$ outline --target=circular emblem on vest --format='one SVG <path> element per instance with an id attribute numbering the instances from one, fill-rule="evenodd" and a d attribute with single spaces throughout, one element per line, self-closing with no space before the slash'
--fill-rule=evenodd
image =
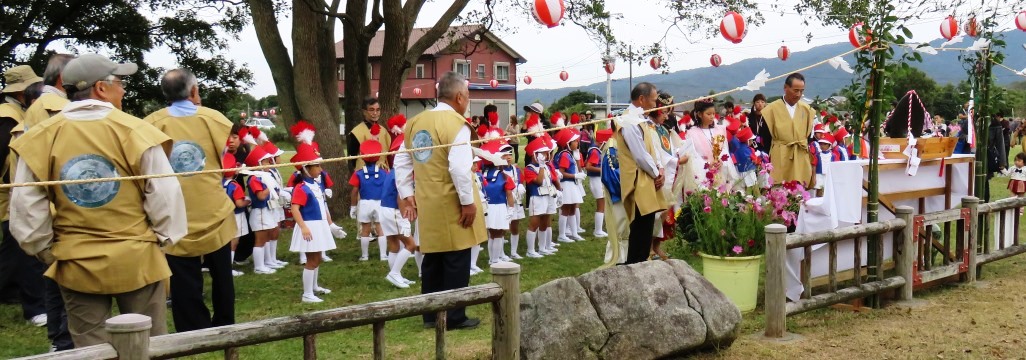
<path id="1" fill-rule="evenodd" d="M 65 184 L 61 186 L 65 196 L 73 203 L 79 206 L 89 208 L 96 208 L 107 204 L 117 195 L 120 188 L 120 181 L 106 181 L 75 184 Z M 119 176 L 116 169 L 111 161 L 101 156 L 93 154 L 87 154 L 75 157 L 63 166 L 60 173 L 60 180 L 83 180 L 115 177 Z"/>
<path id="2" fill-rule="evenodd" d="M 203 150 L 197 143 L 190 141 L 175 141 L 169 158 L 171 166 L 175 173 L 198 171 L 202 170 L 205 166 L 206 156 Z"/>
<path id="3" fill-rule="evenodd" d="M 434 146 L 432 138 L 430 134 L 427 130 L 421 130 L 415 134 L 412 140 L 412 144 L 414 148 L 421 148 Z M 424 150 L 413 151 L 413 158 L 417 161 L 421 163 L 428 161 L 432 154 L 432 149 L 428 149 Z"/>

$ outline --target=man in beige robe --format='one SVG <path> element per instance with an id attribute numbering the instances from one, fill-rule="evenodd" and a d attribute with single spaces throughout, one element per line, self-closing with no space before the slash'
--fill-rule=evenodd
<path id="1" fill-rule="evenodd" d="M 805 79 L 800 73 L 792 73 L 786 78 L 783 98 L 766 106 L 762 113 L 772 137 L 770 153 L 772 167 L 771 176 L 775 184 L 796 180 L 804 183 L 811 187 L 815 183 L 811 154 L 809 150 L 809 141 L 812 131 L 815 113 L 809 105 L 801 100 L 805 90 Z"/>

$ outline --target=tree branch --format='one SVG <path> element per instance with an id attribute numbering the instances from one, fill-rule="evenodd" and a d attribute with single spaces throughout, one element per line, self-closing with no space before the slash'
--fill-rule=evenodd
<path id="1" fill-rule="evenodd" d="M 447 30 L 469 2 L 469 0 L 454 0 L 452 4 L 431 28 L 419 39 L 411 46 L 409 47 L 405 57 L 411 63 L 422 55 L 425 50 L 436 42 Z"/>
<path id="2" fill-rule="evenodd" d="M 302 0 L 309 8 L 313 12 L 322 15 L 339 19 L 344 23 L 353 21 L 346 13 L 341 13 L 337 12 L 338 6 L 337 4 L 333 4 L 331 9 L 328 8 L 328 5 L 318 0 Z M 322 6 L 318 6 L 314 3 L 315 1 L 320 2 Z M 335 1 L 336 3 L 339 1 Z"/>

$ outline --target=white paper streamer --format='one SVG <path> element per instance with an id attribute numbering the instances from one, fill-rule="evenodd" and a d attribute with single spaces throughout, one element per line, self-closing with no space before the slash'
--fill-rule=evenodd
<path id="1" fill-rule="evenodd" d="M 829 60 L 828 63 L 830 65 L 834 68 L 848 73 L 850 74 L 854 73 L 853 69 L 849 65 L 842 57 L 836 57 Z"/>
<path id="2" fill-rule="evenodd" d="M 983 50 L 988 47 L 991 43 L 989 39 L 980 38 L 975 41 L 971 46 L 966 49 L 969 51 L 976 51 Z"/>
<path id="3" fill-rule="evenodd" d="M 952 39 L 941 44 L 940 47 L 942 48 L 959 43 L 964 39 L 964 35 L 956 35 L 956 36 L 952 38 Z"/>
<path id="4" fill-rule="evenodd" d="M 770 76 L 763 68 L 755 77 L 744 86 L 738 89 L 752 91 L 757 91 L 763 87 L 768 80 Z"/>

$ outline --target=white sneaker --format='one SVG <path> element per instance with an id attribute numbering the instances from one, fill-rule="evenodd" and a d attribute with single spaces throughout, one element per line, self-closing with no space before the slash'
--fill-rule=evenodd
<path id="1" fill-rule="evenodd" d="M 386 257 L 382 257 L 378 260 L 383 261 L 388 261 L 388 258 Z"/>
<path id="2" fill-rule="evenodd" d="M 232 270 L 232 276 L 235 277 L 241 276 L 244 275 L 244 272 L 235 270 Z"/>
<path id="3" fill-rule="evenodd" d="M 323 254 L 322 257 L 322 261 L 325 262 L 331 262 L 334 260 L 326 254 Z"/>
<path id="4" fill-rule="evenodd" d="M 602 231 L 597 231 L 593 233 L 593 236 L 597 238 L 604 238 L 608 237 L 608 234 L 606 232 Z"/>
<path id="5" fill-rule="evenodd" d="M 580 229 L 577 229 L 576 233 L 578 234 L 582 234 L 586 232 L 583 228 L 578 228 Z"/>
<path id="6" fill-rule="evenodd" d="M 278 263 L 270 262 L 272 263 L 265 263 L 265 266 L 268 268 L 275 269 L 275 270 L 283 268 L 285 266 Z"/>
<path id="7" fill-rule="evenodd" d="M 509 262 L 513 259 L 505 254 L 501 256 L 499 260 L 501 262 Z"/>
<path id="8" fill-rule="evenodd" d="M 208 267 L 201 267 L 201 272 L 208 272 L 210 271 Z"/>
<path id="9" fill-rule="evenodd" d="M 263 267 L 265 268 L 258 268 L 254 270 L 255 275 L 256 274 L 272 274 L 276 273 L 276 270 L 269 268 Z"/>
<path id="10" fill-rule="evenodd" d="M 317 286 L 314 291 L 316 295 L 317 294 L 330 294 L 332 291 L 329 289 Z"/>
<path id="11" fill-rule="evenodd" d="M 558 242 L 554 242 L 551 244 L 551 248 L 556 248 L 562 245 Z"/>
<path id="12" fill-rule="evenodd" d="M 489 267 L 490 266 L 500 261 L 498 260 L 489 260 L 488 263 Z"/>
<path id="13" fill-rule="evenodd" d="M 324 301 L 318 297 L 314 295 L 310 295 L 304 294 L 300 300 L 304 303 L 319 303 Z"/>
<path id="14" fill-rule="evenodd" d="M 47 315 L 44 313 L 45 314 L 40 314 L 33 317 L 28 321 L 31 325 L 38 327 L 41 327 L 46 326 L 48 319 Z"/>
<path id="15" fill-rule="evenodd" d="M 393 285 L 399 288 L 404 289 L 409 288 L 409 284 L 408 284 L 399 276 L 395 274 L 390 273 L 384 278 Z"/>
<path id="16" fill-rule="evenodd" d="M 537 253 L 539 252 L 527 252 L 526 255 L 529 258 L 542 258 L 543 256 L 544 255 Z"/>
<path id="17" fill-rule="evenodd" d="M 279 260 L 274 260 L 274 262 L 279 264 L 280 265 L 284 267 L 285 266 L 289 264 L 288 262 Z"/>
<path id="18" fill-rule="evenodd" d="M 417 284 L 415 283 L 417 282 L 401 277 L 401 281 L 402 279 L 406 284 L 411 285 Z"/>
<path id="19" fill-rule="evenodd" d="M 554 254 L 555 253 L 547 249 L 541 249 L 535 254 L 539 254 L 545 256 Z M 528 253 L 529 257 L 531 253 Z"/>
<path id="20" fill-rule="evenodd" d="M 362 261 L 368 261 L 368 257 L 364 257 L 362 256 L 357 260 Z"/>
<path id="21" fill-rule="evenodd" d="M 523 258 L 518 254 L 514 253 L 509 256 L 512 260 L 519 260 Z"/>
<path id="22" fill-rule="evenodd" d="M 552 248 L 546 249 L 549 251 L 553 253 L 554 253 L 558 252 L 558 248 L 554 247 L 550 247 Z"/>
<path id="23" fill-rule="evenodd" d="M 584 241 L 586 240 L 578 234 L 570 234 L 569 237 L 571 239 L 575 241 L 575 242 Z"/>
<path id="24" fill-rule="evenodd" d="M 561 236 L 557 238 L 557 241 L 563 243 L 571 243 L 575 241 L 565 236 Z"/>

